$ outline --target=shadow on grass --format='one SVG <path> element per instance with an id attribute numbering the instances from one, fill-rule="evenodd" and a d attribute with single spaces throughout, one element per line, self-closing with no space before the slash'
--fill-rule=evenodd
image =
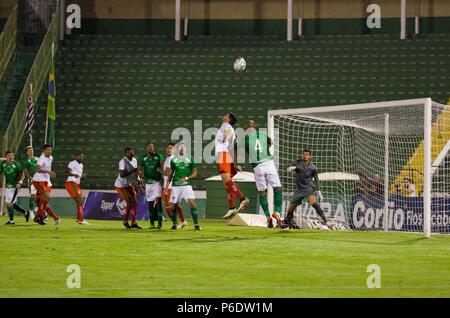
<path id="1" fill-rule="evenodd" d="M 273 233 L 276 235 L 282 235 L 287 238 L 296 238 L 304 240 L 329 241 L 347 243 L 393 246 L 400 246 L 404 245 L 407 246 L 415 244 L 429 239 L 422 236 L 419 236 L 411 238 L 403 238 L 399 236 L 393 237 L 396 233 L 387 233 L 383 238 L 377 237 L 367 237 L 367 240 L 359 240 L 355 239 L 353 234 L 358 235 L 363 234 L 367 234 L 369 235 L 377 233 L 375 232 L 329 232 L 310 230 L 305 231 L 303 230 L 295 230 L 293 231 L 281 231 Z M 334 234 L 346 234 L 345 238 L 341 235 L 339 237 Z M 394 241 L 388 242 L 390 236 Z M 397 233 L 400 234 L 407 234 L 405 233 Z"/>
<path id="2" fill-rule="evenodd" d="M 207 237 L 209 238 L 201 237 L 194 237 L 176 238 L 162 239 L 159 241 L 168 242 L 177 242 L 187 241 L 197 243 L 202 243 L 219 242 L 240 241 L 246 241 L 255 240 L 268 239 L 268 237 L 260 238 L 262 237 L 225 237 L 221 236 L 223 237 Z"/>

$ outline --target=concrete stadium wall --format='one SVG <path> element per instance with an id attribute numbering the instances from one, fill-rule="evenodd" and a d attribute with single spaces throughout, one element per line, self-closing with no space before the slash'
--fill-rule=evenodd
<path id="1" fill-rule="evenodd" d="M 193 19 L 282 19 L 286 17 L 286 0 L 182 0 L 182 16 L 187 16 Z M 131 1 L 115 0 L 68 0 L 68 3 L 75 3 L 81 6 L 83 18 L 108 19 L 170 19 L 174 17 L 175 0 L 135 0 Z M 293 11 L 295 17 L 320 19 L 347 18 L 363 18 L 367 17 L 366 9 L 369 4 L 375 3 L 381 6 L 383 18 L 400 17 L 400 0 L 379 0 L 375 1 L 363 0 L 294 0 Z M 425 17 L 435 17 L 450 16 L 450 2 L 446 0 L 409 0 L 407 8 L 408 17 L 418 15 Z"/>

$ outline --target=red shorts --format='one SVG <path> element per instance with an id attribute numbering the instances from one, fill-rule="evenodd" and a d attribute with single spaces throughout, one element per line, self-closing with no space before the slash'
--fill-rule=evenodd
<path id="1" fill-rule="evenodd" d="M 33 181 L 33 185 L 36 189 L 36 198 L 38 199 L 43 193 L 47 193 L 50 194 L 52 189 L 51 188 L 47 181 Z"/>
<path id="2" fill-rule="evenodd" d="M 116 191 L 118 192 L 119 196 L 121 199 L 126 201 L 131 200 L 135 202 L 137 202 L 136 192 L 134 188 L 135 187 L 130 186 L 128 187 L 115 187 Z"/>
<path id="3" fill-rule="evenodd" d="M 79 184 L 78 184 L 74 182 L 66 182 L 65 185 L 65 187 L 71 198 L 74 198 L 82 196 L 81 190 Z"/>
<path id="4" fill-rule="evenodd" d="M 231 177 L 235 176 L 237 173 L 233 163 L 233 159 L 230 153 L 226 152 L 220 152 L 218 155 L 218 161 L 217 165 L 218 169 L 218 173 L 221 174 L 225 173 L 230 174 Z"/>

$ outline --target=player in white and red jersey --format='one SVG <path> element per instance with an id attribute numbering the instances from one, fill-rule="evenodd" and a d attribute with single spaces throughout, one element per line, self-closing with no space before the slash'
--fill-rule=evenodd
<path id="1" fill-rule="evenodd" d="M 50 199 L 51 187 L 52 185 L 50 179 L 56 177 L 56 174 L 51 170 L 53 158 L 52 153 L 52 146 L 46 143 L 43 147 L 42 154 L 38 159 L 37 164 L 36 171 L 33 177 L 33 184 L 36 189 L 36 200 L 38 203 L 38 210 L 36 214 L 34 221 L 42 225 L 46 225 L 45 221 L 47 213 L 54 219 L 54 224 L 57 225 L 61 222 L 60 221 L 56 214 L 48 204 Z"/>
<path id="2" fill-rule="evenodd" d="M 228 219 L 232 218 L 237 213 L 242 212 L 250 202 L 248 198 L 243 195 L 238 186 L 234 183 L 232 179 L 241 168 L 234 159 L 232 153 L 235 153 L 236 138 L 233 126 L 236 124 L 236 119 L 235 115 L 231 113 L 226 113 L 222 119 L 222 124 L 218 131 L 215 140 L 215 151 L 218 173 L 220 174 L 228 196 L 229 209 L 223 218 Z M 235 204 L 235 196 L 237 196 L 240 201 L 240 206 L 236 209 Z"/>
<path id="3" fill-rule="evenodd" d="M 69 194 L 71 198 L 75 201 L 77 208 L 77 215 L 76 222 L 81 225 L 90 225 L 87 221 L 84 220 L 84 214 L 83 201 L 82 194 L 80 186 L 81 180 L 85 179 L 84 168 L 83 164 L 84 158 L 84 154 L 81 152 L 77 152 L 75 155 L 75 160 L 70 161 L 66 169 L 66 175 L 68 176 L 65 185 L 66 190 Z"/>
<path id="4" fill-rule="evenodd" d="M 137 229 L 143 229 L 136 223 L 137 211 L 137 197 L 136 188 L 139 180 L 138 173 L 138 166 L 136 158 L 134 158 L 134 152 L 132 148 L 125 148 L 125 155 L 119 162 L 119 173 L 115 183 L 115 188 L 121 199 L 126 202 L 125 212 L 123 218 L 123 224 L 126 229 L 136 228 Z M 131 227 L 128 221 L 128 217 L 131 217 Z"/>

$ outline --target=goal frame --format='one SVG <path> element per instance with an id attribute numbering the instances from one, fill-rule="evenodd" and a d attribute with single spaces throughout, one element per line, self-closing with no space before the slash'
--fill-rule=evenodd
<path id="1" fill-rule="evenodd" d="M 424 216 L 423 229 L 424 237 L 431 238 L 431 185 L 432 163 L 432 98 L 427 98 L 411 99 L 369 103 L 351 104 L 332 106 L 326 106 L 302 108 L 272 110 L 268 111 L 268 134 L 272 141 L 271 152 L 273 152 L 277 144 L 275 137 L 274 117 L 281 115 L 297 115 L 328 112 L 336 112 L 358 110 L 380 109 L 384 108 L 401 107 L 423 105 L 424 109 L 424 121 L 423 125 L 424 147 L 424 157 L 423 200 Z M 269 187 L 268 196 L 270 204 L 273 202 L 273 190 Z M 388 165 L 385 161 L 385 167 Z M 388 134 L 384 137 L 388 138 Z"/>

